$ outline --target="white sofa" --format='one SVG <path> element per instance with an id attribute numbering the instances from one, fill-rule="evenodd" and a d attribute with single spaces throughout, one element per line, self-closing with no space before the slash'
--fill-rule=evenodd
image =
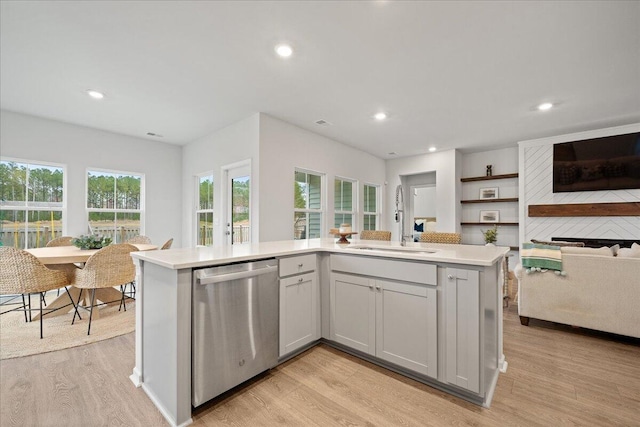
<path id="1" fill-rule="evenodd" d="M 521 323 L 526 326 L 531 318 L 544 320 L 640 338 L 640 258 L 632 257 L 614 257 L 610 250 L 608 255 L 603 255 L 590 248 L 562 248 L 562 267 L 567 276 L 556 275 L 553 271 L 530 273 L 521 270 L 516 272 L 519 282 L 518 306 Z"/>

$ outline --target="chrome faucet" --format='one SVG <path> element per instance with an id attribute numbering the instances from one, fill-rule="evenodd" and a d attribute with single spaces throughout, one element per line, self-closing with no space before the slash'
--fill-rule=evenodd
<path id="1" fill-rule="evenodd" d="M 400 222 L 400 240 L 401 246 L 406 246 L 406 237 L 404 234 L 404 202 L 403 189 L 401 184 L 396 187 L 396 203 L 395 218 L 396 222 Z"/>

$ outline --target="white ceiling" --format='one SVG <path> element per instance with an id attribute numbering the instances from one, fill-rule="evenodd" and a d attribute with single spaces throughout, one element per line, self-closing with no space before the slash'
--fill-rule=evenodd
<path id="1" fill-rule="evenodd" d="M 16 2 L 2 1 L 0 32 L 0 107 L 10 110 L 134 136 L 178 144 L 187 143 L 260 111 L 384 158 L 424 153 L 432 145 L 439 149 L 458 148 L 467 151 L 510 145 L 522 140 L 596 128 L 640 122 L 640 2 L 593 1 L 543 2 L 404 2 L 316 1 L 282 2 L 126 1 Z M 288 41 L 296 52 L 286 61 L 274 55 L 275 44 Z M 105 92 L 103 101 L 92 100 L 84 92 L 90 88 Z M 534 109 L 542 101 L 555 102 L 558 107 L 543 113 Z M 376 122 L 371 116 L 380 109 L 390 114 L 386 122 Z M 321 118 L 332 124 L 322 127 L 313 123 Z M 163 138 L 146 137 L 147 132 L 162 134 Z"/>

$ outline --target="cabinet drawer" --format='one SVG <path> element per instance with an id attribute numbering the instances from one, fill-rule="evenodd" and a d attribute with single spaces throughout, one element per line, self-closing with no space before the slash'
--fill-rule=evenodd
<path id="1" fill-rule="evenodd" d="M 379 278 L 384 278 L 430 285 L 437 286 L 437 265 L 418 262 L 412 262 L 360 256 L 340 255 L 331 255 L 331 270 Z"/>
<path id="2" fill-rule="evenodd" d="M 303 255 L 279 259 L 279 273 L 280 277 L 284 277 L 307 272 L 315 271 L 316 267 L 316 254 L 310 254 L 308 255 Z"/>

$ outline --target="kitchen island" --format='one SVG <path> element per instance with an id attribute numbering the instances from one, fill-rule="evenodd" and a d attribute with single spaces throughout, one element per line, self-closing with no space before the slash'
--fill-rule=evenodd
<path id="1" fill-rule="evenodd" d="M 501 261 L 510 248 L 416 243 L 402 246 L 395 242 L 355 241 L 348 245 L 337 245 L 333 239 L 314 239 L 306 241 L 285 241 L 212 248 L 195 248 L 133 253 L 137 265 L 136 362 L 131 379 L 137 386 L 141 386 L 171 424 L 179 426 L 190 424 L 192 407 L 192 371 L 193 287 L 202 268 L 263 260 L 275 260 L 279 266 L 279 363 L 321 341 L 479 405 L 489 406 L 500 369 L 507 369 L 502 352 L 502 312 Z"/>

